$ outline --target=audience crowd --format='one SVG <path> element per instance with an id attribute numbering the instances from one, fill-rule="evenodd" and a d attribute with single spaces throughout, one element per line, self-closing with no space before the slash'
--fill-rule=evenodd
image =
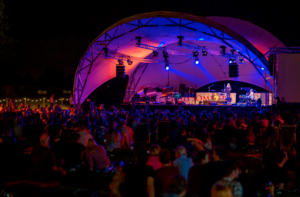
<path id="1" fill-rule="evenodd" d="M 300 171 L 297 167 L 300 156 L 300 144 L 297 140 L 297 135 L 300 130 L 300 112 L 292 113 L 288 111 L 270 110 L 264 110 L 260 112 L 256 109 L 248 114 L 243 107 L 235 113 L 229 106 L 226 113 L 219 113 L 216 106 L 213 112 L 203 111 L 198 114 L 193 114 L 181 107 L 173 112 L 160 110 L 151 111 L 147 108 L 130 112 L 121 108 L 117 109 L 113 106 L 107 109 L 102 105 L 91 110 L 85 111 L 75 109 L 72 104 L 68 110 L 62 110 L 59 106 L 30 108 L 30 105 L 21 105 L 19 110 L 13 110 L 0 106 L 1 123 L 0 153 L 3 160 L 1 174 L 5 171 L 6 165 L 13 161 L 20 155 L 30 155 L 31 163 L 28 173 L 29 179 L 41 181 L 60 180 L 70 172 L 87 171 L 108 173 L 114 170 L 115 174 L 109 187 L 112 196 L 214 196 L 230 196 L 237 197 L 246 195 L 244 191 L 249 185 L 242 166 L 227 157 L 233 154 L 250 155 L 259 155 L 263 168 L 260 174 L 258 190 L 266 190 L 272 196 L 279 192 L 285 192 L 292 188 L 297 188 L 300 177 Z M 126 155 L 131 154 L 135 155 L 135 160 L 126 160 Z M 288 170 L 293 172 L 296 178 L 292 180 Z M 295 129 L 292 133 L 285 129 Z M 286 168 L 288 162 L 290 167 Z"/>

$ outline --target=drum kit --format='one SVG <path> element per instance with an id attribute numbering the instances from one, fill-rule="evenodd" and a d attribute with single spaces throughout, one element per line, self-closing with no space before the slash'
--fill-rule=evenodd
<path id="1" fill-rule="evenodd" d="M 211 90 L 212 93 L 213 91 L 212 96 L 212 100 L 217 101 L 219 101 L 221 97 L 222 96 L 226 95 L 225 90 L 226 89 L 221 89 L 221 92 L 216 92 L 216 90 Z"/>

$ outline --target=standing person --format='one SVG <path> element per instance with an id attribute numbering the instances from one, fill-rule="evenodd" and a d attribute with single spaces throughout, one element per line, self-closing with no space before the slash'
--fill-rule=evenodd
<path id="1" fill-rule="evenodd" d="M 175 152 L 175 156 L 176 158 L 173 162 L 173 166 L 178 168 L 180 172 L 181 175 L 187 180 L 188 180 L 188 173 L 190 169 L 193 165 L 192 159 L 187 157 L 187 153 L 185 147 L 181 146 L 180 146 L 176 148 Z"/>
<path id="2" fill-rule="evenodd" d="M 74 105 L 74 99 L 72 94 L 71 94 L 69 100 L 70 104 L 71 105 L 69 106 Z"/>
<path id="3" fill-rule="evenodd" d="M 167 193 L 169 185 L 170 185 L 171 181 L 173 176 L 178 175 L 180 174 L 179 169 L 176 167 L 172 166 L 171 161 L 171 155 L 169 150 L 165 149 L 164 149 L 160 151 L 159 156 L 160 161 L 162 165 L 162 167 L 155 171 L 155 177 L 154 181 L 155 189 L 155 193 L 159 195 L 156 196 L 159 196 L 163 194 L 163 193 Z"/>
<path id="4" fill-rule="evenodd" d="M 54 105 L 54 93 L 50 98 L 50 105 L 52 109 Z"/>
<path id="5" fill-rule="evenodd" d="M 226 98 L 227 102 L 231 102 L 230 94 L 231 94 L 232 89 L 230 83 L 228 83 L 225 90 L 226 92 Z"/>

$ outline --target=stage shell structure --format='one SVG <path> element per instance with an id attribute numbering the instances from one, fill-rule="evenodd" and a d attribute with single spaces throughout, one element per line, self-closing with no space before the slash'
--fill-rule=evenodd
<path id="1" fill-rule="evenodd" d="M 267 57 L 268 52 L 270 47 L 284 47 L 283 43 L 267 31 L 249 22 L 229 17 L 204 17 L 176 12 L 157 11 L 135 15 L 121 20 L 106 29 L 90 44 L 81 58 L 75 75 L 73 91 L 76 105 L 81 105 L 97 87 L 116 76 L 116 67 L 121 61 L 125 67 L 125 73 L 129 76 L 129 80 L 124 100 L 129 100 L 141 87 L 156 87 L 173 86 L 176 91 L 181 83 L 196 89 L 210 83 L 227 80 L 246 82 L 266 89 L 274 93 L 276 84 L 270 72 Z M 233 78 L 229 77 L 228 61 L 233 58 L 238 62 L 239 76 Z M 199 64 L 195 63 L 195 58 L 199 58 Z M 219 46 L 225 46 L 225 52 Z M 166 71 L 166 64 L 170 66 Z M 202 56 L 205 51 L 207 56 Z M 197 50 L 197 56 L 193 53 Z M 167 57 L 163 55 L 167 51 Z"/>

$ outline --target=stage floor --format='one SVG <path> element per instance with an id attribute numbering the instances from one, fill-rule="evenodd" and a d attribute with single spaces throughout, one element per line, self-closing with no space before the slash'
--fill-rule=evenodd
<path id="1" fill-rule="evenodd" d="M 235 113 L 240 112 L 242 108 L 246 109 L 244 111 L 248 113 L 249 113 L 254 110 L 255 106 L 248 106 L 228 105 L 219 105 L 215 106 L 203 105 L 182 105 L 181 107 L 186 110 L 189 110 L 191 113 L 196 114 L 200 113 L 204 110 L 206 110 L 208 112 L 213 112 L 215 107 L 217 107 L 219 112 L 222 113 L 226 113 L 228 107 L 231 107 L 233 113 Z M 172 113 L 179 107 L 178 105 L 170 104 L 171 105 L 161 104 L 150 104 L 149 107 L 152 112 L 154 112 L 155 109 L 168 110 Z M 121 104 L 121 108 L 123 108 L 127 111 L 131 111 L 131 105 L 129 104 Z M 136 109 L 141 109 L 145 108 L 145 104 L 141 104 L 136 106 Z M 262 106 L 262 109 L 268 108 L 273 106 Z"/>

